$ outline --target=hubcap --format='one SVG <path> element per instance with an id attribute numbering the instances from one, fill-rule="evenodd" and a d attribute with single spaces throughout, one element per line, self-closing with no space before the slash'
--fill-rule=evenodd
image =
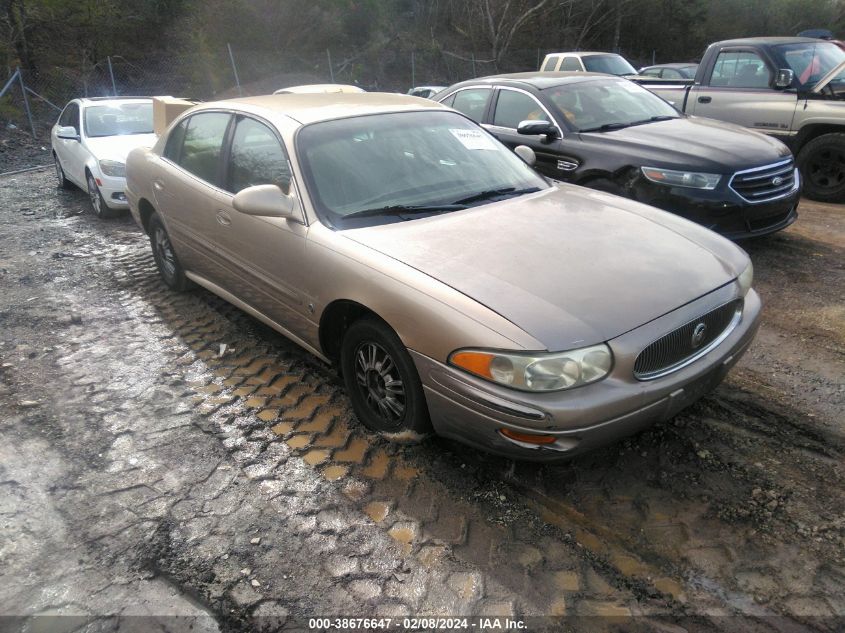
<path id="1" fill-rule="evenodd" d="M 811 181 L 817 188 L 828 189 L 835 189 L 841 187 L 845 181 L 845 153 L 832 149 L 821 149 L 814 154 L 808 166 L 808 176 Z"/>
<path id="2" fill-rule="evenodd" d="M 395 362 L 383 347 L 373 342 L 365 342 L 358 346 L 355 356 L 355 370 L 357 383 L 360 391 L 364 397 L 367 405 L 372 411 L 390 425 L 397 426 L 401 421 L 404 415 L 406 403 L 406 397 L 404 385 Z"/>
<path id="3" fill-rule="evenodd" d="M 92 207 L 97 215 L 101 215 L 101 197 L 98 190 L 96 183 L 93 178 L 89 176 L 88 181 L 89 197 L 91 201 Z"/>
<path id="4" fill-rule="evenodd" d="M 157 258 L 167 279 L 172 279 L 175 274 L 176 268 L 176 260 L 168 237 L 165 231 L 161 227 L 157 227 L 155 231 L 155 242 Z"/>

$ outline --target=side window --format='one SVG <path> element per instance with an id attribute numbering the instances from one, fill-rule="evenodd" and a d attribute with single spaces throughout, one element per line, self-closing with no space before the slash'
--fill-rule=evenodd
<path id="1" fill-rule="evenodd" d="M 545 120 L 547 116 L 537 101 L 532 97 L 523 93 L 504 89 L 499 92 L 493 123 L 494 125 L 512 129 L 516 129 L 521 121 L 528 120 Z"/>
<path id="2" fill-rule="evenodd" d="M 560 67 L 560 71 L 581 71 L 582 69 L 580 61 L 577 57 L 573 57 L 565 57 Z"/>
<path id="3" fill-rule="evenodd" d="M 558 58 L 554 56 L 547 56 L 540 71 L 553 71 L 555 67 L 555 64 Z"/>
<path id="4" fill-rule="evenodd" d="M 762 58 L 754 52 L 723 51 L 719 54 L 715 63 L 710 84 L 712 86 L 726 86 L 740 88 L 766 88 L 770 85 L 771 77 L 771 72 Z"/>
<path id="5" fill-rule="evenodd" d="M 227 190 L 234 194 L 247 187 L 263 184 L 276 184 L 284 191 L 288 193 L 291 177 L 287 155 L 275 134 L 265 125 L 249 118 L 242 118 L 237 122 L 233 138 L 229 162 Z"/>
<path id="6" fill-rule="evenodd" d="M 455 98 L 455 94 L 453 92 L 453 94 L 449 96 L 441 101 L 439 102 L 448 107 L 452 107 Z"/>
<path id="7" fill-rule="evenodd" d="M 455 109 L 463 113 L 477 122 L 481 122 L 483 118 L 492 90 L 488 88 L 465 89 L 456 93 L 452 106 Z"/>
<path id="8" fill-rule="evenodd" d="M 178 158 L 177 163 L 186 170 L 201 179 L 215 185 L 221 185 L 218 181 L 221 151 L 230 116 L 226 113 L 210 112 L 195 114 L 188 119 L 182 149 Z"/>
<path id="9" fill-rule="evenodd" d="M 59 126 L 73 126 L 78 132 L 79 128 L 80 113 L 78 104 L 73 102 L 68 104 L 60 116 L 59 121 Z"/>
<path id="10" fill-rule="evenodd" d="M 650 68 L 652 69 L 647 69 L 645 70 L 641 73 L 643 76 L 660 77 L 661 69 L 657 68 Z"/>
<path id="11" fill-rule="evenodd" d="M 170 133 L 166 142 L 163 154 L 164 157 L 178 164 L 179 156 L 184 140 L 187 123 L 187 119 L 183 119 Z"/>
<path id="12" fill-rule="evenodd" d="M 671 79 L 681 79 L 683 78 L 682 74 L 678 71 L 670 68 L 665 68 L 667 69 L 663 69 L 662 78 Z"/>

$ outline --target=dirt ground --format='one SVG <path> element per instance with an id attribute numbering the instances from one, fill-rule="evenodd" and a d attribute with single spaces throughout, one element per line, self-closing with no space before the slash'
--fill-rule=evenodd
<path id="1" fill-rule="evenodd" d="M 754 261 L 757 289 L 765 303 L 764 323 L 752 348 L 717 391 L 673 419 L 611 446 L 555 467 L 510 462 L 434 438 L 414 447 L 391 444 L 360 429 L 332 369 L 205 290 L 177 295 L 159 282 L 145 237 L 127 216 L 104 222 L 89 214 L 82 191 L 58 191 L 53 172 L 46 170 L 0 178 L 0 522 L 0 624 L 19 630 L 313 630 L 307 619 L 317 616 L 393 617 L 393 631 L 408 616 L 511 616 L 534 630 L 715 631 L 842 631 L 845 620 L 845 206 L 801 202 L 799 221 L 785 232 L 743 244 Z"/>

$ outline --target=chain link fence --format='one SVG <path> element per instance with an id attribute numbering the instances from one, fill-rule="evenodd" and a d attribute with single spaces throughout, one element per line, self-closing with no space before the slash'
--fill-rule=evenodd
<path id="1" fill-rule="evenodd" d="M 489 51 L 454 51 L 439 49 L 420 49 L 394 42 L 387 46 L 351 51 L 333 49 L 300 53 L 238 49 L 225 45 L 206 50 L 145 56 L 137 59 L 111 55 L 92 65 L 42 67 L 36 77 L 22 69 L 20 81 L 14 81 L 0 97 L 0 125 L 29 129 L 28 105 L 36 138 L 45 137 L 63 107 L 70 99 L 80 97 L 166 95 L 201 100 L 219 99 L 270 93 L 279 88 L 310 83 L 343 83 L 357 85 L 369 91 L 405 92 L 414 85 L 450 85 L 461 80 L 498 73 L 537 70 L 547 51 L 543 49 L 511 50 L 499 60 L 493 59 Z"/>

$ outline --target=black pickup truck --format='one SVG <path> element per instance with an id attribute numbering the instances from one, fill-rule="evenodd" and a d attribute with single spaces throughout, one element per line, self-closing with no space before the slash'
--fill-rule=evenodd
<path id="1" fill-rule="evenodd" d="M 806 195 L 819 201 L 845 202 L 845 52 L 833 42 L 801 37 L 761 37 L 716 42 L 706 49 L 693 82 L 676 82 L 656 81 L 646 78 L 638 82 L 686 114 L 716 119 L 737 124 L 774 136 L 787 144 L 796 156 Z"/>

